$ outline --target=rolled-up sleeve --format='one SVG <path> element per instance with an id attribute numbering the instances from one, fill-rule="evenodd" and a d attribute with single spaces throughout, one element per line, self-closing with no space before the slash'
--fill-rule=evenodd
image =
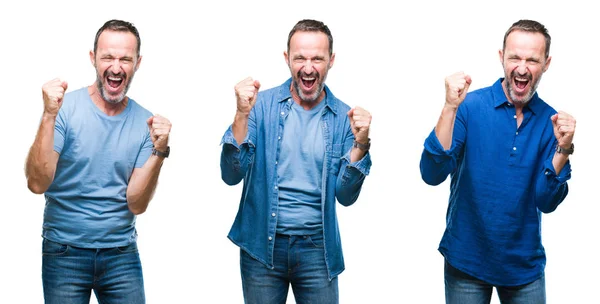
<path id="1" fill-rule="evenodd" d="M 464 117 L 464 107 L 460 106 L 457 114 L 453 131 L 452 140 L 452 144 L 449 150 L 445 150 L 438 139 L 434 128 L 424 142 L 424 147 L 420 162 L 420 168 L 421 176 L 424 182 L 430 185 L 438 185 L 445 181 L 449 174 L 455 171 L 457 166 L 457 161 L 463 148 L 466 135 L 466 123 Z"/>
<path id="2" fill-rule="evenodd" d="M 568 193 L 568 186 L 567 182 L 571 177 L 571 165 L 568 161 L 557 176 L 552 161 L 554 152 L 546 160 L 544 163 L 543 170 L 538 176 L 536 182 L 536 205 L 539 210 L 545 213 L 549 213 L 555 210 L 558 206 L 566 197 Z"/>
<path id="3" fill-rule="evenodd" d="M 255 113 L 253 109 L 249 117 L 248 124 L 248 129 L 246 137 L 242 143 L 238 145 L 231 126 L 227 129 L 221 140 L 222 150 L 220 162 L 222 180 L 229 185 L 237 185 L 245 176 L 252 158 L 255 148 L 254 141 L 255 143 L 256 134 Z"/>
<path id="4" fill-rule="evenodd" d="M 341 205 L 348 206 L 352 205 L 357 199 L 360 193 L 365 177 L 369 174 L 372 163 L 371 162 L 371 154 L 368 152 L 359 160 L 355 162 L 350 162 L 351 157 L 350 156 L 354 139 L 353 135 L 349 127 L 344 146 L 344 150 L 348 152 L 341 158 L 340 172 L 338 173 L 336 185 L 336 196 Z"/>

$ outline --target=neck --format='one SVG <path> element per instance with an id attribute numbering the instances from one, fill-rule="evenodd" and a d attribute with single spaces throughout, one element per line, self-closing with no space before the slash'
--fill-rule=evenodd
<path id="1" fill-rule="evenodd" d="M 294 88 L 292 84 L 290 89 L 293 101 L 299 105 L 305 110 L 309 110 L 315 107 L 320 104 L 326 95 L 325 90 L 323 90 L 317 99 L 318 100 L 312 101 L 306 101 L 302 99 L 301 98 L 297 93 Z"/>
<path id="2" fill-rule="evenodd" d="M 103 112 L 109 116 L 115 116 L 121 113 L 127 107 L 128 101 L 128 97 L 125 97 L 121 102 L 117 103 L 112 103 L 105 100 L 100 93 L 97 88 L 97 82 L 88 87 L 88 92 L 94 104 Z"/>

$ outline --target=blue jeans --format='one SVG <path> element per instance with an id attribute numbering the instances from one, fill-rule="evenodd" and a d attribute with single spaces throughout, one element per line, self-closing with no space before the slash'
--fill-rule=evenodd
<path id="1" fill-rule="evenodd" d="M 58 303 L 65 304 L 75 304 L 88 303 L 93 289 L 99 304 L 120 303 L 126 303 L 130 304 L 145 303 L 145 298 L 141 265 L 136 242 L 124 247 L 100 249 L 85 249 L 57 243 L 44 238 L 42 248 L 42 275 L 45 304 L 52 304 Z"/>
<path id="2" fill-rule="evenodd" d="M 291 285 L 294 295 L 297 304 L 312 303 L 335 304 L 339 303 L 338 285 L 337 276 L 330 281 L 328 275 L 324 254 L 323 235 L 319 234 L 307 236 L 293 236 L 277 234 L 274 241 L 274 269 L 270 269 L 249 255 L 242 249 L 240 255 L 240 262 L 244 299 L 246 304 L 275 304 L 286 303 L 289 286 Z"/>
<path id="3" fill-rule="evenodd" d="M 546 304 L 545 285 L 545 280 L 544 276 L 534 282 L 519 286 L 512 286 L 508 287 L 502 286 L 494 286 L 487 283 L 462 272 L 452 266 L 446 260 L 444 269 L 445 273 L 445 292 L 447 304 L 490 304 L 493 288 L 495 287 L 501 303 L 504 304 Z"/>

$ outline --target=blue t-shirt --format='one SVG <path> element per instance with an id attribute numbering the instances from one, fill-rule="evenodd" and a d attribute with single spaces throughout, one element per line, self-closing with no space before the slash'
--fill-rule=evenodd
<path id="1" fill-rule="evenodd" d="M 43 227 L 43 237 L 53 241 L 85 248 L 103 248 L 124 246 L 136 240 L 135 215 L 129 211 L 126 198 L 128 182 L 134 168 L 139 168 L 143 166 L 151 154 L 152 144 L 146 120 L 153 115 L 130 98 L 124 110 L 118 115 L 108 116 L 97 107 L 90 98 L 87 88 L 82 88 L 66 94 L 55 123 L 54 150 L 60 154 L 53 182 L 45 193 L 46 202 Z"/>
<path id="2" fill-rule="evenodd" d="M 279 197 L 277 231 L 279 233 L 293 235 L 308 235 L 319 233 L 322 228 L 322 213 L 321 209 L 323 160 L 325 152 L 323 130 L 321 119 L 325 102 L 321 102 L 311 110 L 305 110 L 299 105 L 290 100 L 292 106 L 285 120 L 281 145 L 280 156 L 277 166 Z"/>

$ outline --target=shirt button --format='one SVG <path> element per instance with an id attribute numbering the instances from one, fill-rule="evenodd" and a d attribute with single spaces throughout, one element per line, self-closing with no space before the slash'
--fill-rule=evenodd
<path id="1" fill-rule="evenodd" d="M 280 114 L 283 116 L 284 114 L 285 116 L 285 112 L 282 111 Z"/>
<path id="2" fill-rule="evenodd" d="M 271 241 L 272 239 L 271 235 L 270 237 L 269 235 L 268 240 Z"/>
<path id="3" fill-rule="evenodd" d="M 281 140 L 281 136 L 278 136 L 278 140 Z"/>
<path id="4" fill-rule="evenodd" d="M 547 171 L 546 170 L 545 175 L 549 175 L 549 172 Z"/>
<path id="5" fill-rule="evenodd" d="M 517 117 L 517 115 L 514 115 L 515 120 Z"/>
<path id="6" fill-rule="evenodd" d="M 276 166 L 278 163 L 278 161 L 275 161 Z"/>
<path id="7" fill-rule="evenodd" d="M 515 147 L 513 147 L 513 150 L 517 150 L 517 148 Z"/>
<path id="8" fill-rule="evenodd" d="M 520 133 L 517 131 L 516 134 L 517 135 Z"/>
<path id="9" fill-rule="evenodd" d="M 273 218 L 274 217 L 276 216 L 276 213 L 273 213 L 271 214 Z"/>
<path id="10" fill-rule="evenodd" d="M 278 186 L 273 187 L 277 190 L 278 188 Z M 516 149 L 516 148 L 515 147 L 515 149 Z"/>

